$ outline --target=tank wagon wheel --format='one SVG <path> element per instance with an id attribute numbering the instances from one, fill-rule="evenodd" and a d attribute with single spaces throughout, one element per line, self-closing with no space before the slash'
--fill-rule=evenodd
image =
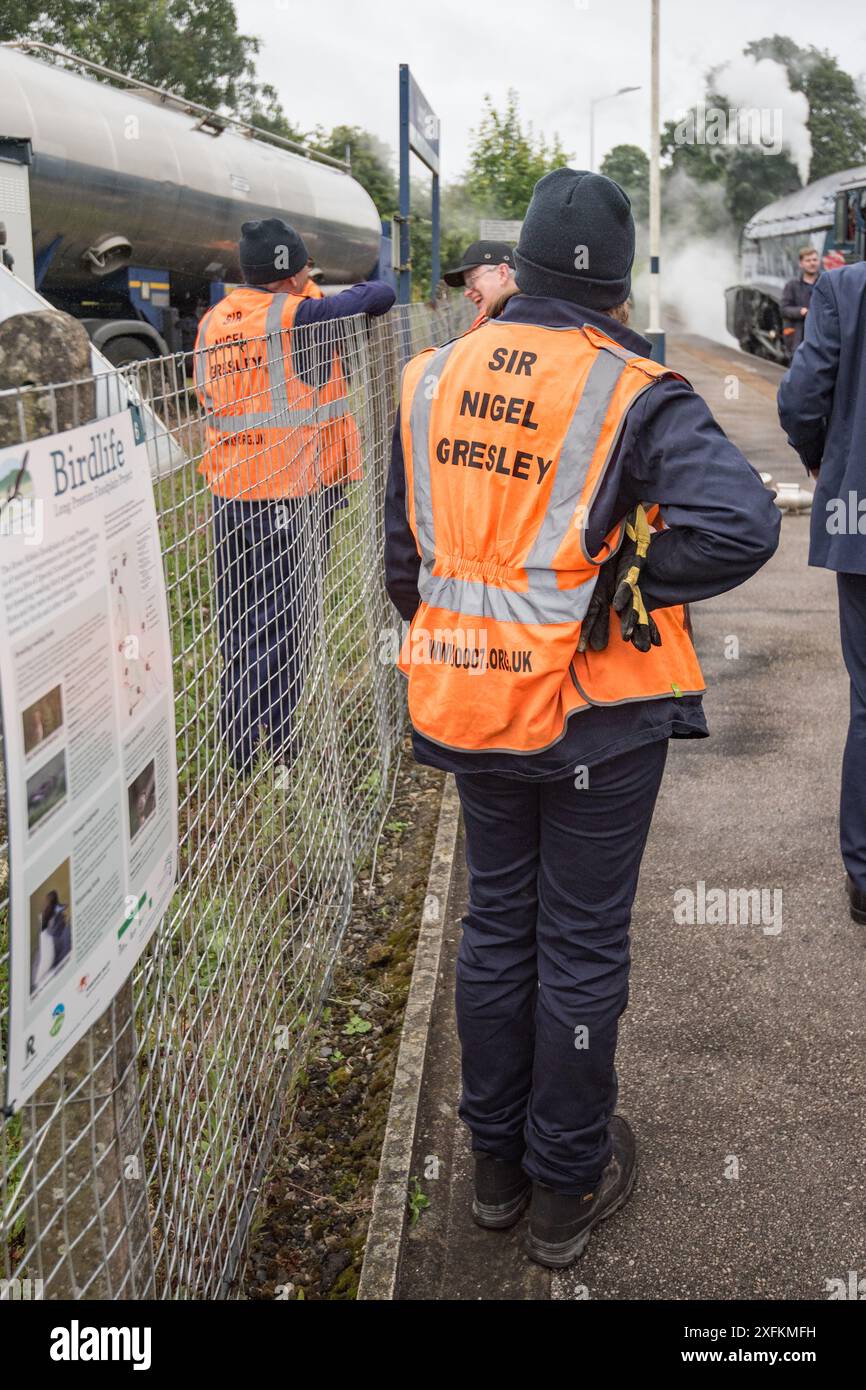
<path id="1" fill-rule="evenodd" d="M 141 340 L 127 335 L 108 340 L 102 349 L 103 354 L 113 366 L 120 368 L 133 363 L 149 360 L 158 355 L 152 346 L 147 344 Z"/>

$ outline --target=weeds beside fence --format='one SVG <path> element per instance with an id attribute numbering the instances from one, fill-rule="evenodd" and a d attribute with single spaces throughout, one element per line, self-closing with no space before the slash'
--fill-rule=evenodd
<path id="1" fill-rule="evenodd" d="M 248 767 L 239 769 L 227 750 L 225 644 L 237 614 L 227 625 L 215 581 L 214 498 L 199 469 L 208 417 L 193 386 L 188 356 L 156 360 L 84 381 L 0 393 L 4 446 L 83 423 L 132 403 L 144 420 L 159 521 L 171 624 L 178 763 L 179 873 L 171 908 L 122 991 L 47 1082 L 0 1130 L 3 1280 L 40 1280 L 44 1298 L 220 1298 L 234 1292 L 257 1195 L 300 1060 L 305 1052 L 350 912 L 355 871 L 372 850 L 394 778 L 403 726 L 403 692 L 391 659 L 396 618 L 384 592 L 381 561 L 383 500 L 399 372 L 407 354 L 465 329 L 469 305 L 395 309 L 382 320 L 349 319 L 328 330 L 327 353 L 337 349 L 347 377 L 350 411 L 358 429 L 363 477 L 346 487 L 342 506 L 330 512 L 320 491 L 294 515 L 294 555 L 304 571 L 293 597 L 291 694 L 290 733 L 280 747 L 264 739 Z M 4 796 L 0 883 L 0 1011 L 4 1048 L 8 1009 L 8 863 Z"/>

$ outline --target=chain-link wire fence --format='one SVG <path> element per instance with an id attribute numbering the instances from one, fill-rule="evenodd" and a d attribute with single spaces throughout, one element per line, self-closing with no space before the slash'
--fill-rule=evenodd
<path id="1" fill-rule="evenodd" d="M 407 355 L 465 329 L 470 305 L 397 308 L 380 320 L 353 318 L 241 343 L 218 342 L 195 362 L 189 354 L 139 364 L 84 381 L 0 393 L 0 444 L 11 445 L 101 418 L 129 405 L 144 430 L 157 505 L 172 632 L 180 836 L 178 881 L 170 910 L 122 991 L 36 1094 L 0 1126 L 0 1193 L 3 1217 L 0 1297 L 36 1293 L 46 1298 L 226 1297 L 236 1289 L 256 1200 L 350 913 L 354 873 L 373 847 L 394 784 L 403 724 L 403 692 L 394 666 L 396 618 L 384 592 L 381 567 L 383 499 L 399 373 Z M 0 1018 L 5 1066 L 9 995 L 8 860 L 4 794 L 0 884 Z M 74 952 L 55 971 L 75 971 Z"/>

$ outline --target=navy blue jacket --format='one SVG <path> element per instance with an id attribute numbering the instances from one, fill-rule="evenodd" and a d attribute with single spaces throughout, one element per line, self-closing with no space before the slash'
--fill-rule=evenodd
<path id="1" fill-rule="evenodd" d="M 866 498 L 866 262 L 824 272 L 814 287 L 803 339 L 779 388 L 778 403 L 781 424 L 807 469 L 820 469 L 811 516 L 810 565 L 848 573 L 866 574 L 866 508 L 864 504 L 863 531 L 858 530 L 858 501 Z"/>
<path id="2" fill-rule="evenodd" d="M 394 290 L 383 282 L 359 283 L 333 295 L 320 298 L 304 298 L 295 311 L 293 329 L 316 323 L 332 322 L 339 319 L 362 314 L 379 317 L 391 308 L 396 298 Z M 293 368 L 302 379 L 319 388 L 325 385 L 330 376 L 331 350 L 334 336 L 323 330 L 322 334 L 299 334 L 292 342 Z"/>
<path id="3" fill-rule="evenodd" d="M 396 296 L 392 288 L 383 282 L 361 282 L 330 296 L 319 298 L 303 298 L 295 311 L 293 328 L 336 320 L 361 314 L 376 316 L 386 313 L 394 304 Z M 324 333 L 320 335 L 302 334 L 292 342 L 292 367 L 296 374 L 308 384 L 321 388 L 329 380 L 333 338 Z M 264 294 L 273 294 L 267 287 L 246 285 L 242 288 L 256 290 Z M 205 322 L 205 314 L 199 327 L 199 335 Z"/>
<path id="4" fill-rule="evenodd" d="M 373 316 L 384 314 L 394 304 L 396 296 L 394 290 L 383 282 L 372 281 L 359 283 L 333 295 L 317 298 L 304 298 L 295 313 L 294 326 L 335 319 L 363 313 Z"/>
<path id="5" fill-rule="evenodd" d="M 614 457 L 592 506 L 587 528 L 587 548 L 596 552 L 610 529 L 640 500 L 659 502 L 667 528 L 653 539 L 641 584 L 648 609 L 699 600 L 732 589 L 755 573 L 777 548 L 781 515 L 757 473 L 717 424 L 704 401 L 682 379 L 662 378 L 641 395 L 630 410 Z M 418 760 L 453 771 L 494 771 L 541 779 L 566 776 L 577 765 L 587 766 L 661 737 L 706 737 L 707 729 L 700 696 L 662 699 L 580 710 L 569 719 L 563 739 L 542 753 L 470 753 L 447 750 L 415 732 L 413 742 Z M 417 585 L 420 560 L 406 515 L 405 476 L 398 410 L 385 503 L 385 564 L 387 593 L 405 621 L 411 619 L 420 601 Z M 650 356 L 649 341 L 607 315 L 561 300 L 518 294 L 503 309 L 502 319 L 558 328 L 593 324 L 633 353 Z M 496 334 L 494 320 L 479 332 Z"/>

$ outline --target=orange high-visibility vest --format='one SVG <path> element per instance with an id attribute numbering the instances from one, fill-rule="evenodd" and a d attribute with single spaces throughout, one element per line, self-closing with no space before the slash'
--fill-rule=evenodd
<path id="1" fill-rule="evenodd" d="M 325 297 L 324 292 L 318 283 L 308 278 L 301 292 L 301 298 L 313 298 L 320 299 Z"/>
<path id="2" fill-rule="evenodd" d="M 407 516 L 420 555 L 419 604 L 397 662 L 409 681 L 409 711 L 415 729 L 446 747 L 469 751 L 534 752 L 560 740 L 569 717 L 590 707 L 703 692 L 704 682 L 681 605 L 653 611 L 663 644 L 644 654 L 621 638 L 618 616 L 612 615 L 608 648 L 579 654 L 576 647 L 601 564 L 620 547 L 625 523 L 614 526 L 595 556 L 586 550 L 586 521 L 632 405 L 662 375 L 674 375 L 652 361 L 630 353 L 596 328 L 552 329 L 496 319 L 440 347 L 421 352 L 404 369 L 401 391 L 401 432 L 406 471 Z"/>
<path id="3" fill-rule="evenodd" d="M 321 487 L 362 477 L 360 441 L 357 426 L 349 411 L 347 385 L 338 352 L 332 352 L 328 382 L 318 390 L 295 374 L 292 362 L 292 325 L 302 297 L 241 286 L 230 292 L 200 322 L 194 351 L 196 391 L 205 412 L 207 442 L 199 468 L 216 495 L 250 500 L 305 495 Z M 305 334 L 316 334 L 314 326 L 298 330 Z"/>

